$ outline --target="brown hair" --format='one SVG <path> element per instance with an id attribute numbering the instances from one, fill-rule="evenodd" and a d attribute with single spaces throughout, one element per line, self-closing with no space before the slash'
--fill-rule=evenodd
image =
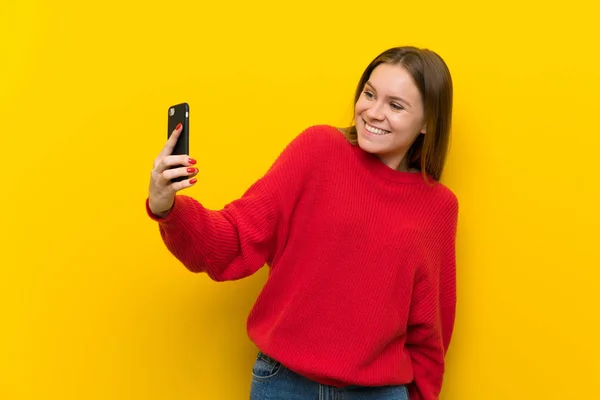
<path id="1" fill-rule="evenodd" d="M 452 115 L 453 89 L 451 76 L 448 68 L 443 59 L 433 51 L 410 46 L 390 48 L 380 54 L 367 66 L 360 79 L 355 94 L 354 105 L 359 100 L 365 85 L 374 69 L 382 63 L 403 66 L 412 77 L 422 97 L 427 133 L 419 135 L 411 146 L 407 154 L 409 168 L 419 168 L 427 181 L 427 173 L 438 182 L 441 178 L 444 167 L 449 145 Z M 357 144 L 357 134 L 353 119 L 351 126 L 343 130 L 348 140 L 353 144 Z"/>

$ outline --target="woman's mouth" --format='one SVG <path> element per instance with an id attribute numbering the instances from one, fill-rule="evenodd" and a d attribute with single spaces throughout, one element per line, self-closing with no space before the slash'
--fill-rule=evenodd
<path id="1" fill-rule="evenodd" d="M 363 120 L 365 124 L 365 129 L 370 133 L 374 135 L 381 136 L 386 135 L 392 133 L 389 131 L 385 130 L 374 127 L 370 125 Z"/>

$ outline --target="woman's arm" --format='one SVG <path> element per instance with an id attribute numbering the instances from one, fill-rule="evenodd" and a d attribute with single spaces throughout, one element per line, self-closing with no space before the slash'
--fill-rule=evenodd
<path id="1" fill-rule="evenodd" d="M 172 254 L 184 264 L 191 272 L 206 272 L 213 280 L 220 281 L 241 279 L 254 273 L 274 256 L 280 237 L 287 234 L 289 217 L 297 200 L 311 175 L 321 142 L 322 133 L 316 128 L 309 128 L 296 137 L 284 150 L 264 176 L 257 181 L 246 191 L 242 197 L 228 204 L 221 210 L 209 210 L 197 201 L 188 196 L 178 195 L 169 213 L 163 218 L 153 215 L 146 200 L 147 214 L 157 222 L 163 241 Z"/>

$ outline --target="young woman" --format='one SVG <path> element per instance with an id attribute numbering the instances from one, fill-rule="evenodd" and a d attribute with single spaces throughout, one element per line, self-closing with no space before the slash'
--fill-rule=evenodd
<path id="1" fill-rule="evenodd" d="M 400 47 L 387 50 L 375 58 L 364 71 L 356 90 L 354 122 L 350 128 L 341 129 L 326 125 L 309 126 L 290 143 L 263 177 L 254 183 L 243 196 L 219 210 L 208 210 L 196 200 L 176 193 L 194 184 L 197 171 L 193 158 L 170 155 L 179 133 L 177 128 L 154 162 L 146 208 L 149 216 L 156 221 L 166 246 L 191 272 L 205 272 L 215 281 L 235 280 L 249 276 L 267 263 L 270 269 L 268 279 L 247 320 L 249 338 L 260 348 L 252 373 L 251 399 L 328 399 L 416 399 L 433 400 L 439 398 L 444 372 L 444 359 L 453 330 L 455 311 L 455 242 L 458 208 L 456 196 L 439 182 L 445 162 L 450 132 L 452 105 L 452 80 L 445 62 L 434 52 L 413 47 Z M 190 178 L 173 184 L 170 179 L 183 175 Z"/>

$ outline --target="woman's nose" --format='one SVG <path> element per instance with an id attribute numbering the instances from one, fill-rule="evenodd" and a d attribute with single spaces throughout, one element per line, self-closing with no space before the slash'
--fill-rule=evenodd
<path id="1" fill-rule="evenodd" d="M 382 120 L 384 117 L 382 108 L 381 104 L 377 103 L 374 103 L 367 111 L 367 116 L 375 120 Z"/>

